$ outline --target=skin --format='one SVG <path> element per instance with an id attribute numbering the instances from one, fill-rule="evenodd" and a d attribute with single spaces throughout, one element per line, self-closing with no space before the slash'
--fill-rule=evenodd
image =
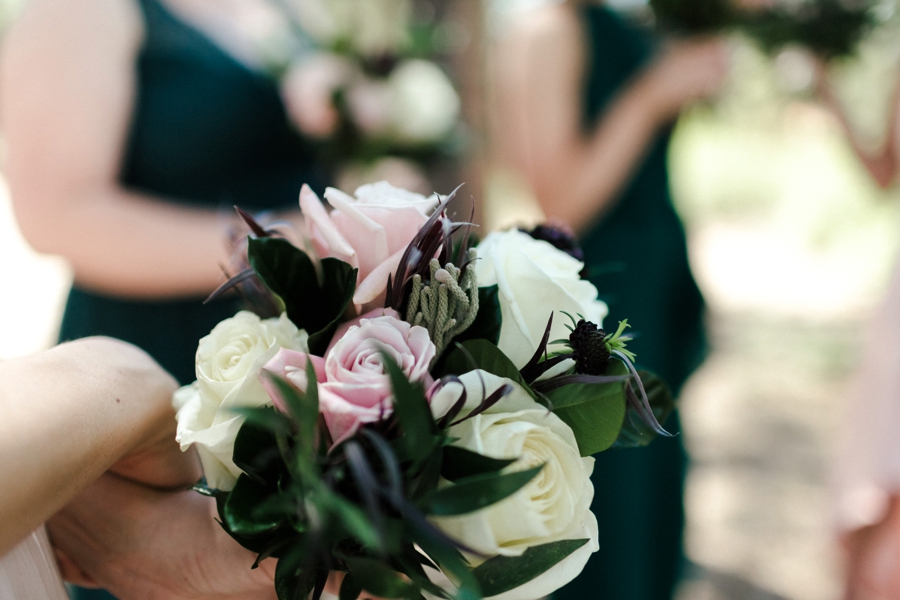
<path id="1" fill-rule="evenodd" d="M 123 600 L 198 600 L 224 598 L 274 600 L 275 559 L 263 561 L 258 569 L 250 569 L 256 556 L 233 541 L 217 523 L 215 501 L 188 489 L 202 474 L 194 453 L 182 453 L 175 439 L 176 422 L 170 399 L 178 384 L 144 352 L 125 342 L 97 337 L 67 343 L 41 353 L 0 363 L 0 405 L 5 415 L 0 421 L 0 456 L 15 458 L 0 461 L 0 479 L 17 483 L 0 487 L 0 557 L 45 521 L 64 580 L 83 586 L 105 588 Z M 340 576 L 335 573 L 327 589 L 338 594 Z"/>
<path id="2" fill-rule="evenodd" d="M 817 86 L 819 95 L 826 106 L 835 114 L 857 157 L 882 190 L 891 187 L 896 180 L 900 165 L 900 95 L 900 81 L 896 84 L 892 93 L 891 111 L 888 126 L 888 132 L 884 143 L 878 151 L 872 153 L 859 138 L 827 77 L 827 69 L 825 63 L 817 62 Z"/>
<path id="3" fill-rule="evenodd" d="M 60 551 L 63 575 L 68 581 L 88 587 L 101 586 L 121 599 L 176 600 L 228 598 L 255 600 L 275 600 L 274 581 L 275 559 L 264 561 L 257 570 L 250 569 L 256 556 L 233 541 L 215 520 L 215 506 L 212 500 L 191 491 L 165 492 L 142 486 L 112 474 L 106 474 L 73 500 L 47 524 L 53 545 Z"/>
<path id="4" fill-rule="evenodd" d="M 4 39 L 0 53 L 0 122 L 7 147 L 5 170 L 20 230 L 36 251 L 64 255 L 73 267 L 76 283 L 84 288 L 121 297 L 156 299 L 206 295 L 222 280 L 220 265 L 228 263 L 230 251 L 224 240 L 233 218 L 212 211 L 171 203 L 165 199 L 124 189 L 117 180 L 135 96 L 135 59 L 144 35 L 141 13 L 135 1 L 107 0 L 32 0 Z M 225 28 L 217 11 L 230 8 L 234 0 L 173 0 L 171 9 L 195 20 L 218 37 L 239 39 L 240 27 Z M 249 42 L 234 42 L 228 49 L 245 56 Z"/>
<path id="5" fill-rule="evenodd" d="M 61 345 L 42 353 L 0 363 L 0 404 L 5 412 L 0 427 L 0 480 L 17 484 L 0 486 L 0 555 L 8 551 L 106 471 L 162 489 L 188 486 L 199 477 L 199 466 L 193 455 L 181 453 L 174 441 L 175 423 L 170 399 L 177 383 L 144 353 L 131 345 L 105 338 L 92 338 Z"/>
<path id="6" fill-rule="evenodd" d="M 842 538 L 847 568 L 844 600 L 900 600 L 900 541 L 900 497 L 894 496 L 891 502 L 891 508 L 883 521 L 873 526 L 847 533 Z"/>
<path id="7" fill-rule="evenodd" d="M 567 224 L 577 231 L 586 229 L 610 209 L 622 187 L 627 183 L 662 127 L 672 122 L 685 105 L 716 93 L 728 71 L 727 51 L 720 39 L 688 40 L 669 46 L 619 93 L 593 131 L 583 132 L 581 100 L 586 56 L 584 35 L 579 17 L 572 4 L 562 4 L 531 11 L 498 50 L 496 75 L 499 103 L 496 118 L 501 153 L 525 176 L 547 217 Z"/>
<path id="8" fill-rule="evenodd" d="M 258 570 L 249 569 L 256 557 L 233 541 L 214 520 L 215 503 L 187 489 L 202 475 L 194 453 L 182 453 L 174 439 L 176 424 L 170 398 L 178 384 L 147 355 L 129 344 L 106 338 L 90 338 L 60 345 L 43 353 L 0 363 L 0 404 L 5 414 L 0 423 L 0 456 L 13 458 L 0 462 L 1 480 L 17 482 L 0 488 L 0 555 L 5 554 L 45 520 L 64 578 L 73 583 L 107 588 L 123 599 L 274 598 L 274 561 L 265 561 Z"/>
<path id="9" fill-rule="evenodd" d="M 895 491 L 890 501 L 890 507 L 885 516 L 880 522 L 868 527 L 840 533 L 839 539 L 844 553 L 846 570 L 844 600 L 900 600 L 900 495 Z M 836 116 L 861 163 L 880 187 L 885 190 L 894 184 L 900 171 L 900 81 L 894 87 L 887 135 L 883 145 L 878 151 L 872 152 L 860 141 L 851 124 L 828 79 L 825 63 L 819 62 L 817 66 L 817 86 L 820 97 L 824 103 Z"/>

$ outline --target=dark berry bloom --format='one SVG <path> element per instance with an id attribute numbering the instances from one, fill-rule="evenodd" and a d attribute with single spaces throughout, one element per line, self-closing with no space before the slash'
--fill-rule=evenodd
<path id="1" fill-rule="evenodd" d="M 576 370 L 577 374 L 598 375 L 603 375 L 610 360 L 610 351 L 605 341 L 607 336 L 606 332 L 594 323 L 581 319 L 570 335 L 569 342 L 573 351 L 573 356 L 576 362 Z"/>
<path id="2" fill-rule="evenodd" d="M 565 228 L 551 225 L 543 224 L 536 227 L 530 230 L 524 229 L 519 229 L 535 239 L 546 241 L 555 247 L 582 262 L 585 260 L 584 253 L 576 241 L 573 233 Z"/>

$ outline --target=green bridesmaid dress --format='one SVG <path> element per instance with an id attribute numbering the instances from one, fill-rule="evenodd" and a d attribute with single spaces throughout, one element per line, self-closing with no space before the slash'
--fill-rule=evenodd
<path id="1" fill-rule="evenodd" d="M 677 393 L 702 359 L 705 346 L 702 317 L 703 299 L 689 269 L 684 230 L 672 204 L 667 169 L 667 151 L 671 132 L 667 129 L 656 139 L 643 162 L 610 211 L 581 240 L 591 278 L 611 310 L 604 322 L 608 330 L 627 317 L 635 338 L 628 347 L 637 353 L 637 363 L 660 374 Z M 595 497 L 592 508 L 598 518 L 600 550 L 593 555 L 582 575 L 554 595 L 555 600 L 666 600 L 671 598 L 683 566 L 682 533 L 684 524 L 683 491 L 687 459 L 681 437 L 658 438 L 643 450 L 612 450 L 598 455 L 594 472 Z M 581 9 L 589 56 L 584 87 L 584 127 L 592 131 L 610 101 L 646 64 L 654 52 L 651 38 L 603 6 L 589 5 Z M 664 424 L 669 431 L 678 431 L 677 415 Z"/>
<path id="2" fill-rule="evenodd" d="M 140 0 L 146 34 L 136 62 L 136 97 L 119 179 L 125 188 L 175 202 L 220 210 L 231 217 L 234 204 L 251 211 L 296 207 L 300 186 L 306 182 L 321 193 L 328 180 L 309 143 L 291 128 L 275 80 L 236 61 L 198 30 L 177 18 L 158 0 Z M 202 297 L 159 301 L 126 299 L 100 294 L 74 286 L 68 298 L 60 333 L 61 341 L 96 335 L 112 336 L 141 346 L 184 385 L 194 380 L 194 357 L 199 339 L 239 308 L 236 300 L 220 300 L 204 306 Z M 76 600 L 111 598 L 106 592 L 76 589 Z"/>
<path id="3" fill-rule="evenodd" d="M 275 80 L 236 61 L 196 29 L 175 17 L 159 0 L 140 0 L 145 23 L 145 38 L 136 61 L 137 93 L 119 182 L 128 189 L 187 205 L 218 209 L 231 218 L 234 204 L 250 211 L 296 207 L 301 184 L 308 183 L 319 193 L 327 181 L 309 143 L 296 134 L 290 125 Z M 59 339 L 68 340 L 93 335 L 108 335 L 134 343 L 151 354 L 183 384 L 194 380 L 194 355 L 199 338 L 207 334 L 217 322 L 234 313 L 238 304 L 231 300 L 202 305 L 203 298 L 182 298 L 166 301 L 122 299 L 74 287 L 70 292 Z"/>

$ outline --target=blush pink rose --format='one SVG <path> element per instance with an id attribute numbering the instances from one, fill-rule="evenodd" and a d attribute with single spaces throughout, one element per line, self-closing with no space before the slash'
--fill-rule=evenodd
<path id="1" fill-rule="evenodd" d="M 403 253 L 439 201 L 436 196 L 428 197 L 394 187 L 384 181 L 362 186 L 355 191 L 355 198 L 334 188 L 326 188 L 325 197 L 334 209 L 329 213 L 316 195 L 308 186 L 304 185 L 300 194 L 300 207 L 306 217 L 314 247 L 321 257 L 335 257 L 359 269 L 357 287 L 353 300 L 359 314 L 384 303 L 388 277 L 396 271 Z"/>
<path id="2" fill-rule="evenodd" d="M 355 433 L 362 424 L 378 421 L 390 415 L 393 409 L 392 385 L 382 363 L 382 353 L 386 353 L 397 363 L 410 381 L 421 381 L 427 388 L 433 384 L 428 368 L 437 351 L 425 328 L 411 325 L 391 315 L 366 317 L 360 317 L 358 325 L 351 325 L 329 350 L 324 358 L 312 356 L 305 353 L 283 349 L 264 367 L 264 371 L 285 378 L 299 389 L 305 391 L 308 385 L 305 369 L 308 360 L 313 362 L 318 383 L 320 410 L 334 442 L 339 443 Z M 263 377 L 264 384 L 278 407 L 283 408 L 283 404 L 268 378 Z"/>
<path id="3" fill-rule="evenodd" d="M 283 80 L 281 91 L 283 100 L 289 116 L 304 133 L 312 137 L 325 138 L 331 135 L 336 129 L 339 123 L 339 113 L 333 103 L 333 98 L 335 91 L 346 85 L 354 76 L 354 68 L 347 59 L 329 53 L 320 53 L 290 67 Z"/>

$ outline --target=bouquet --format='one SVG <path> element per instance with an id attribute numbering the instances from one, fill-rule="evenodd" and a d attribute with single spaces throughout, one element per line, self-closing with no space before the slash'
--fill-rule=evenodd
<path id="1" fill-rule="evenodd" d="M 748 15 L 742 29 L 756 40 L 763 50 L 770 53 L 779 51 L 789 44 L 799 45 L 826 60 L 854 55 L 860 42 L 876 26 L 875 0 L 817 0 L 813 2 L 803 2 L 790 5 L 778 5 L 754 15 Z"/>
<path id="2" fill-rule="evenodd" d="M 733 0 L 650 0 L 657 22 L 666 29 L 689 34 L 707 34 L 731 28 L 742 31 L 756 41 L 766 53 L 775 53 L 792 44 L 803 46 L 813 53 L 827 60 L 852 55 L 863 38 L 876 24 L 877 0 L 775 0 L 768 6 L 752 9 L 735 8 Z"/>
<path id="3" fill-rule="evenodd" d="M 624 321 L 610 334 L 601 325 L 606 309 L 593 285 L 580 277 L 583 266 L 570 235 L 552 227 L 494 232 L 475 244 L 470 223 L 453 221 L 446 213 L 449 197 L 427 197 L 381 183 L 360 186 L 353 197 L 330 187 L 325 193 L 331 212 L 306 185 L 299 195 L 306 227 L 292 244 L 287 233 L 264 228 L 243 212 L 251 231 L 247 246 L 248 267 L 221 289 L 257 278 L 277 311 L 262 316 L 245 310 L 219 324 L 199 344 L 196 363 L 197 381 L 175 393 L 179 444 L 197 448 L 206 476 L 196 489 L 216 498 L 222 527 L 237 541 L 263 558 L 278 558 L 275 583 L 279 599 L 319 598 L 331 572 L 343 572 L 340 599 L 354 599 L 363 591 L 386 598 L 535 599 L 551 593 L 578 575 L 598 545 L 596 517 L 591 512 L 593 454 L 612 448 L 642 446 L 664 431 L 660 424 L 673 408 L 671 395 L 659 378 L 635 368 Z"/>
<path id="4" fill-rule="evenodd" d="M 455 152 L 459 135 L 460 99 L 449 77 L 433 59 L 442 53 L 440 30 L 433 22 L 415 22 L 412 2 L 408 0 L 304 0 L 300 2 L 285 1 L 302 31 L 313 40 L 314 52 L 305 51 L 284 67 L 282 93 L 288 113 L 295 125 L 308 137 L 319 140 L 325 151 L 349 179 L 360 178 L 360 173 L 378 172 L 411 185 L 427 186 L 420 166 L 433 158 Z"/>

